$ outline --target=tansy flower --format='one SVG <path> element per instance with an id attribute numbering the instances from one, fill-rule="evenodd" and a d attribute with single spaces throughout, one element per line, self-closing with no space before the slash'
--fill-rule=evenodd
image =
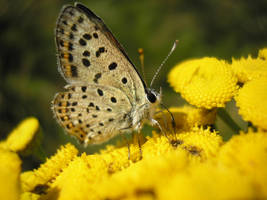
<path id="1" fill-rule="evenodd" d="M 19 176 L 21 169 L 21 161 L 16 153 L 0 148 L 0 195 L 0 199 L 7 200 L 18 200 L 20 195 L 20 187 Z"/>
<path id="2" fill-rule="evenodd" d="M 234 75 L 228 63 L 222 60 L 219 60 L 215 58 L 205 57 L 206 58 L 189 60 L 181 63 L 174 67 L 169 74 L 168 79 L 169 82 L 176 92 L 180 92 L 183 98 L 187 100 L 191 104 L 196 106 L 202 108 L 210 109 L 216 107 L 224 107 L 226 102 L 230 100 L 236 93 L 238 88 L 237 83 L 237 79 Z"/>
<path id="3" fill-rule="evenodd" d="M 208 158 L 215 156 L 218 150 L 222 144 L 222 138 L 215 132 L 210 131 L 209 129 L 206 129 L 195 127 L 189 131 L 181 132 L 175 135 L 168 133 L 167 137 L 162 135 L 160 136 L 154 133 L 154 137 L 150 138 L 143 146 L 144 156 L 164 155 L 167 152 L 173 151 L 172 146 L 185 151 L 188 153 L 189 160 L 195 162 L 204 161 Z"/>
<path id="4" fill-rule="evenodd" d="M 230 141 L 225 144 L 222 148 L 218 156 L 218 160 L 226 166 L 230 168 L 234 168 L 240 171 L 243 176 L 249 177 L 251 185 L 254 189 L 255 194 L 254 199 L 262 199 L 267 198 L 267 172 L 266 168 L 267 164 L 267 133 L 262 131 L 254 132 L 250 128 L 247 134 L 242 132 L 238 135 L 232 137 Z"/>
<path id="5" fill-rule="evenodd" d="M 2 148 L 10 150 L 16 152 L 20 152 L 25 150 L 34 139 L 37 131 L 39 127 L 39 123 L 37 119 L 32 117 L 31 117 L 22 121 L 9 135 L 7 139 L 1 142 L 0 143 L 0 148 Z"/>
<path id="6" fill-rule="evenodd" d="M 232 58 L 232 64 L 231 66 L 238 79 L 239 82 L 244 83 L 248 81 L 257 79 L 258 78 L 263 76 L 267 77 L 267 63 L 266 59 L 262 59 L 261 56 L 265 56 L 264 51 L 261 51 L 260 55 L 261 57 L 255 58 L 252 58 L 249 54 L 248 58 L 244 58 L 236 59 Z"/>
<path id="7" fill-rule="evenodd" d="M 75 158 L 78 153 L 78 151 L 73 145 L 69 144 L 65 145 L 67 146 L 62 146 L 57 152 L 54 156 L 49 159 L 36 170 L 25 172 L 21 174 L 22 190 L 27 192 L 36 190 L 39 187 L 47 187 L 60 172 L 67 166 L 68 166 L 69 162 Z"/>
<path id="8" fill-rule="evenodd" d="M 251 121 L 254 125 L 264 129 L 267 130 L 267 106 L 266 102 L 267 96 L 267 77 L 263 77 L 256 80 L 253 80 L 245 84 L 240 90 L 236 98 L 237 105 L 239 108 L 239 114 L 247 121 Z"/>
<path id="9" fill-rule="evenodd" d="M 215 123 L 216 115 L 216 109 L 209 110 L 201 108 L 195 108 L 191 106 L 184 106 L 182 107 L 175 107 L 169 108 L 169 110 L 172 114 L 173 115 L 176 127 L 175 126 L 175 131 L 188 131 L 193 127 L 198 126 L 202 126 L 211 125 Z M 155 117 L 157 121 L 161 124 L 162 128 L 168 129 L 169 131 L 172 129 L 173 123 L 170 113 L 168 113 L 165 109 L 164 111 L 158 112 L 158 113 Z"/>

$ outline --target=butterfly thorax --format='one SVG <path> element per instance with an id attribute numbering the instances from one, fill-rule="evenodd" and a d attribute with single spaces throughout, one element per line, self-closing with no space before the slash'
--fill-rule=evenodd
<path id="1" fill-rule="evenodd" d="M 135 107 L 132 111 L 131 113 L 132 121 L 132 125 L 134 130 L 139 131 L 142 127 L 144 123 L 153 123 L 153 117 L 155 113 L 157 107 L 161 100 L 161 93 L 159 93 L 152 89 L 148 88 L 145 89 L 146 94 L 146 98 L 144 103 Z"/>

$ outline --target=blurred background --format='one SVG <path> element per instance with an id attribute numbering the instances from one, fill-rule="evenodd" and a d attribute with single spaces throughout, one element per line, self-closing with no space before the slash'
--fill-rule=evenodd
<path id="1" fill-rule="evenodd" d="M 231 0 L 220 1 L 216 0 L 143 0 L 133 1 L 111 0 L 82 0 L 83 3 L 101 17 L 125 49 L 131 59 L 139 69 L 140 63 L 138 56 L 137 49 L 143 47 L 145 54 L 145 68 L 148 83 L 158 67 L 170 50 L 176 38 L 180 41 L 176 50 L 166 63 L 155 83 L 155 88 L 163 87 L 163 102 L 167 107 L 183 105 L 185 102 L 168 85 L 166 78 L 169 71 L 176 64 L 186 59 L 213 56 L 230 61 L 232 57 L 238 57 L 257 54 L 258 49 L 267 46 L 267 1 Z M 63 90 L 65 82 L 58 72 L 57 67 L 54 32 L 57 17 L 62 6 L 66 4 L 73 4 L 75 1 L 59 0 L 36 1 L 32 0 L 0 0 L 0 109 L 0 139 L 4 139 L 7 135 L 20 121 L 29 116 L 34 116 L 39 119 L 44 139 L 42 143 L 43 149 L 48 156 L 54 153 L 60 145 L 70 141 L 83 151 L 92 152 L 102 147 L 90 147 L 86 149 L 80 147 L 76 141 L 65 135 L 63 130 L 54 119 L 50 107 L 50 103 L 55 93 Z M 38 165 L 38 161 L 28 157 L 31 168 Z"/>

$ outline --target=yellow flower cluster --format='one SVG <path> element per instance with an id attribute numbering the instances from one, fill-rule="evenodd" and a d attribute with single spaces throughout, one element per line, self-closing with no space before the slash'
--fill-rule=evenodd
<path id="1" fill-rule="evenodd" d="M 20 160 L 16 153 L 0 148 L 1 154 L 0 186 L 5 189 L 0 194 L 1 199 L 21 199 L 26 200 L 49 199 L 65 200 L 74 199 L 174 199 L 223 199 L 263 199 L 267 197 L 267 174 L 265 168 L 267 161 L 267 133 L 263 131 L 244 133 L 234 137 L 229 142 L 223 142 L 221 136 L 207 128 L 194 126 L 189 130 L 181 131 L 176 134 L 168 132 L 166 136 L 153 132 L 153 136 L 145 138 L 146 142 L 142 146 L 143 157 L 140 161 L 138 144 L 133 142 L 130 146 L 132 159 L 128 160 L 128 150 L 126 146 L 119 147 L 109 146 L 98 154 L 88 155 L 84 153 L 78 157 L 76 148 L 71 143 L 61 147 L 56 154 L 49 159 L 36 170 L 20 173 Z M 22 134 L 28 134 L 29 129 Z"/>
<path id="2" fill-rule="evenodd" d="M 60 200 L 137 199 L 195 199 L 199 200 L 214 199 L 267 199 L 267 137 L 267 110 L 266 103 L 267 79 L 265 72 L 267 65 L 259 64 L 261 62 L 266 63 L 267 49 L 259 50 L 258 58 L 252 59 L 249 55 L 248 59 L 233 60 L 232 64 L 213 58 L 206 58 L 187 61 L 175 67 L 169 74 L 169 82 L 188 102 L 197 107 L 189 106 L 168 109 L 172 114 L 168 112 L 159 110 L 155 118 L 160 124 L 162 132 L 153 131 L 151 136 L 140 138 L 142 142 L 142 157 L 141 159 L 138 143 L 135 137 L 130 144 L 130 159 L 128 159 L 128 149 L 126 145 L 110 145 L 98 153 L 90 155 L 83 153 L 78 156 L 78 150 L 71 144 L 62 145 L 55 155 L 48 159 L 37 169 L 21 172 L 21 161 L 18 154 L 28 149 L 35 140 L 39 127 L 38 119 L 32 118 L 26 119 L 10 134 L 8 138 L 0 143 L 0 199 L 44 200 L 48 199 Z M 249 128 L 247 132 L 241 131 L 234 136 L 228 141 L 223 141 L 222 136 L 223 132 L 215 131 L 210 127 L 215 123 L 217 112 L 216 108 L 225 106 L 225 102 L 235 98 L 241 116 L 246 120 L 252 122 L 255 129 Z M 238 85 L 238 81 L 243 83 Z"/>
<path id="3" fill-rule="evenodd" d="M 183 98 L 184 98 L 191 104 L 199 108 L 206 109 L 224 107 L 227 102 L 233 99 L 235 99 L 239 108 L 239 113 L 243 118 L 245 120 L 251 122 L 256 126 L 265 130 L 267 130 L 267 106 L 266 102 L 267 96 L 267 48 L 259 50 L 258 58 L 252 58 L 250 55 L 246 58 L 236 59 L 232 58 L 232 63 L 230 64 L 225 61 L 206 57 L 205 58 L 189 60 L 181 63 L 174 67 L 169 74 L 168 79 L 170 85 L 174 88 L 176 92 L 180 92 Z M 243 85 L 240 87 L 237 85 Z"/>
<path id="4" fill-rule="evenodd" d="M 110 146 L 99 154 L 87 155 L 84 153 L 80 156 L 75 156 L 71 162 L 66 165 L 56 162 L 56 158 L 61 158 L 63 152 L 71 152 L 74 147 L 69 144 L 62 148 L 57 154 L 47 161 L 46 168 L 46 173 L 39 173 L 39 180 L 51 180 L 44 187 L 45 183 L 41 182 L 38 183 L 29 176 L 24 176 L 21 180 L 23 185 L 33 182 L 35 187 L 40 187 L 40 184 L 45 190 L 42 195 L 42 199 L 94 199 L 119 198 L 120 196 L 133 197 L 155 195 L 154 192 L 160 192 L 164 188 L 161 184 L 161 178 L 157 174 L 163 174 L 165 181 L 172 179 L 172 175 L 190 166 L 204 162 L 209 158 L 214 158 L 223 142 L 220 136 L 208 129 L 198 128 L 195 127 L 192 131 L 174 135 L 171 139 L 176 141 L 175 145 L 164 136 L 154 133 L 154 136 L 146 138 L 147 142 L 142 146 L 143 155 L 143 159 L 138 162 L 139 152 L 137 143 L 130 145 L 132 159 L 128 161 L 128 150 L 126 146 L 119 148 Z M 24 192 L 34 192 L 37 188 L 30 187 L 24 187 Z M 32 172 L 24 172 L 24 174 L 33 173 L 37 174 L 37 171 L 43 171 L 42 167 Z M 56 175 L 52 180 L 51 177 L 52 173 Z M 66 158 L 70 155 L 67 153 Z"/>

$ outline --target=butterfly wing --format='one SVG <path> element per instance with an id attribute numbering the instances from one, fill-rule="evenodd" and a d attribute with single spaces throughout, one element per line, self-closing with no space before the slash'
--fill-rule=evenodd
<path id="1" fill-rule="evenodd" d="M 56 41 L 58 54 L 59 70 L 69 84 L 66 88 L 65 92 L 58 93 L 55 97 L 52 103 L 52 109 L 58 121 L 65 129 L 69 134 L 74 136 L 80 140 L 83 144 L 94 143 L 101 143 L 109 139 L 120 132 L 131 129 L 133 119 L 131 113 L 137 106 L 143 104 L 145 100 L 145 86 L 138 73 L 121 46 L 99 17 L 87 8 L 80 4 L 75 4 L 75 6 L 64 6 L 57 21 L 56 34 Z"/>
<path id="2" fill-rule="evenodd" d="M 126 95 L 119 89 L 110 86 L 92 85 L 90 84 L 86 86 L 67 86 L 67 91 L 56 94 L 53 103 L 53 110 L 60 125 L 64 127 L 69 134 L 74 136 L 82 143 L 86 145 L 90 143 L 95 144 L 104 142 L 120 132 L 121 130 L 128 129 L 131 124 L 131 121 L 128 115 L 131 110 L 131 105 Z"/>
<path id="3" fill-rule="evenodd" d="M 80 4 L 75 4 L 75 6 L 65 6 L 62 10 L 57 22 L 56 35 L 56 42 L 58 51 L 59 67 L 61 73 L 68 83 L 81 83 L 86 84 L 91 83 L 95 84 L 108 85 L 118 88 L 124 92 L 133 103 L 138 103 L 140 97 L 144 96 L 145 90 L 145 86 L 138 73 L 121 46 L 100 18 L 87 8 Z"/>

